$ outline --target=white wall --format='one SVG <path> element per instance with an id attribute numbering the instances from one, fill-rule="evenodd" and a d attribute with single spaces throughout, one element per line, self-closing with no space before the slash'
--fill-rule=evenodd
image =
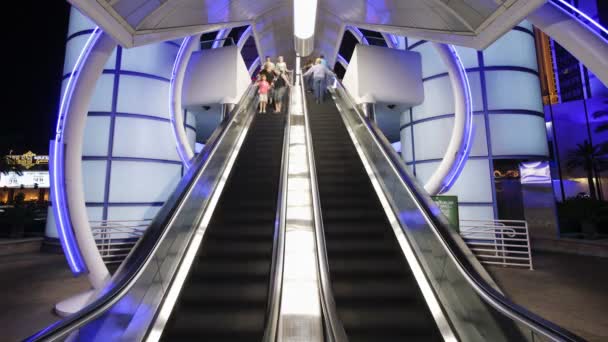
<path id="1" fill-rule="evenodd" d="M 210 49 L 194 52 L 192 55 L 187 68 L 183 87 L 182 106 L 187 107 L 223 103 L 237 103 L 251 82 L 250 76 L 237 46 L 232 46 L 215 49 Z"/>
<path id="2" fill-rule="evenodd" d="M 424 90 L 422 84 L 422 73 L 421 54 L 419 53 L 381 47 L 357 44 L 343 80 L 344 86 L 355 99 L 357 103 L 369 102 L 402 105 L 408 107 L 421 104 L 424 99 Z"/>

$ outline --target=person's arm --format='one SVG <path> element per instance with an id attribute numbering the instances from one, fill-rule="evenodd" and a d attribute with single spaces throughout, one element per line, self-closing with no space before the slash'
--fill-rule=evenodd
<path id="1" fill-rule="evenodd" d="M 312 67 L 302 75 L 305 77 L 308 76 L 313 72 L 313 67 Z"/>

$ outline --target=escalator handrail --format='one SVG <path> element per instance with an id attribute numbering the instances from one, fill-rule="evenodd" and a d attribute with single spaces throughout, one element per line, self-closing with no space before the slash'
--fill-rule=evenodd
<path id="1" fill-rule="evenodd" d="M 581 337 L 533 313 L 519 305 L 515 304 L 495 289 L 479 274 L 474 266 L 451 235 L 450 229 L 433 213 L 438 211 L 430 209 L 436 206 L 429 196 L 422 187 L 408 176 L 405 165 L 401 159 L 376 125 L 367 118 L 355 104 L 351 96 L 341 83 L 336 80 L 337 87 L 341 89 L 363 123 L 372 136 L 377 145 L 383 153 L 418 206 L 422 211 L 425 217 L 434 229 L 435 234 L 469 284 L 475 291 L 479 295 L 494 308 L 513 319 L 527 326 L 534 331 L 551 339 L 559 341 L 585 341 Z"/>
<path id="2" fill-rule="evenodd" d="M 97 298 L 79 311 L 49 326 L 35 334 L 25 339 L 25 341 L 52 341 L 62 338 L 103 314 L 125 295 L 140 277 L 145 267 L 152 258 L 167 232 L 168 224 L 176 213 L 183 202 L 188 191 L 194 186 L 198 176 L 204 172 L 207 162 L 217 149 L 223 139 L 226 135 L 236 113 L 247 108 L 242 107 L 251 105 L 250 101 L 256 86 L 252 84 L 248 88 L 243 96 L 228 118 L 220 123 L 201 152 L 196 156 L 193 164 L 187 171 L 172 194 L 167 200 L 151 223 L 144 234 L 130 252 L 104 289 L 97 294 Z"/>
<path id="3" fill-rule="evenodd" d="M 269 288 L 269 292 L 266 319 L 266 325 L 263 340 L 265 342 L 277 342 L 283 279 L 284 268 L 286 220 L 287 198 L 288 193 L 287 188 L 288 183 L 287 178 L 289 170 L 289 162 L 290 112 L 291 106 L 289 106 L 284 130 L 282 151 L 281 168 L 281 173 L 279 183 L 279 193 L 277 201 L 277 208 L 273 238 L 273 245 L 271 271 L 271 282 Z M 288 104 L 291 99 L 289 95 L 289 101 L 284 101 Z"/>
<path id="4" fill-rule="evenodd" d="M 347 342 L 348 338 L 341 321 L 338 316 L 330 278 L 328 260 L 325 240 L 325 236 L 317 177 L 313 145 L 312 140 L 304 82 L 301 73 L 299 76 L 305 125 L 305 132 L 308 149 L 308 157 L 312 198 L 314 221 L 319 279 L 321 286 L 320 296 L 326 334 L 326 341 L 331 342 Z"/>

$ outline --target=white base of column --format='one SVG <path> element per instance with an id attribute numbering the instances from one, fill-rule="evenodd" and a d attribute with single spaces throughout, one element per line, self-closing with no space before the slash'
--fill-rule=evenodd
<path id="1" fill-rule="evenodd" d="M 93 289 L 87 291 L 66 299 L 56 304 L 54 308 L 55 312 L 61 317 L 66 317 L 79 311 L 83 308 L 88 304 L 89 300 L 95 292 Z"/>

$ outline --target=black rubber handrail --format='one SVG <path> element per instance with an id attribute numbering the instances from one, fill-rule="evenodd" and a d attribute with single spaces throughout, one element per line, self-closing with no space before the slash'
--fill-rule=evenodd
<path id="1" fill-rule="evenodd" d="M 405 166 L 390 144 L 376 125 L 360 112 L 359 108 L 353 105 L 354 109 L 372 134 L 378 145 L 383 151 L 403 182 L 409 189 L 415 200 L 426 216 L 431 222 L 438 235 L 447 247 L 447 252 L 453 255 L 455 260 L 466 274 L 468 279 L 472 280 L 478 289 L 490 298 L 489 304 L 498 311 L 507 313 L 511 318 L 520 322 L 540 334 L 558 341 L 585 341 L 584 339 L 512 302 L 490 285 L 479 274 L 464 252 L 453 238 L 447 225 L 438 218 L 435 213 L 440 211 L 430 209 L 436 206 L 424 189 L 416 182 L 411 179 L 405 170 Z M 345 95 L 349 96 L 342 84 L 337 82 Z"/>
<path id="2" fill-rule="evenodd" d="M 194 162 L 182 179 L 175 190 L 162 207 L 144 234 L 137 243 L 113 276 L 108 288 L 103 289 L 98 299 L 84 307 L 82 310 L 51 325 L 24 340 L 25 341 L 53 341 L 63 337 L 98 317 L 109 309 L 139 277 L 139 273 L 148 259 L 154 257 L 150 254 L 162 242 L 161 238 L 165 232 L 169 223 L 189 189 L 194 186 L 194 182 L 214 150 L 216 150 L 225 135 L 232 116 L 237 113 L 246 100 L 252 96 L 255 85 L 250 85 L 248 89 L 230 115 L 216 129 L 203 149 L 195 158 Z"/>

